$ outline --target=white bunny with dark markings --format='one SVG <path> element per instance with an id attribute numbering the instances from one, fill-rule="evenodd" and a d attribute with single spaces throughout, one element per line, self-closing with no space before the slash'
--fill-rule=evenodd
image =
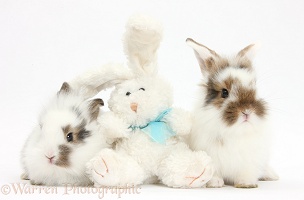
<path id="1" fill-rule="evenodd" d="M 57 94 L 45 108 L 40 115 L 38 124 L 29 136 L 23 148 L 21 158 L 22 163 L 24 170 L 23 179 L 29 179 L 32 184 L 47 185 L 51 186 L 71 184 L 72 185 L 79 185 L 83 186 L 92 185 L 92 183 L 85 173 L 86 169 L 86 164 L 101 148 L 109 147 L 98 127 L 97 120 L 99 113 L 99 108 L 104 105 L 102 99 L 95 99 L 87 101 L 77 92 L 72 90 L 68 84 L 64 83 Z"/>
<path id="2" fill-rule="evenodd" d="M 230 58 L 222 57 L 212 50 L 203 45 L 198 43 L 191 39 L 187 39 L 187 43 L 193 48 L 200 66 L 203 77 L 203 82 L 201 86 L 200 100 L 194 110 L 194 121 L 189 141 L 191 147 L 195 150 L 204 150 L 210 155 L 214 162 L 216 169 L 214 176 L 207 184 L 208 187 L 221 187 L 225 184 L 232 184 L 236 187 L 245 188 L 252 188 L 257 187 L 258 180 L 277 180 L 278 176 L 268 167 L 270 139 L 270 133 L 268 129 L 268 113 L 266 101 L 258 97 L 256 86 L 256 77 L 251 60 L 255 52 L 256 45 L 250 45 L 243 49 L 235 56 Z"/>

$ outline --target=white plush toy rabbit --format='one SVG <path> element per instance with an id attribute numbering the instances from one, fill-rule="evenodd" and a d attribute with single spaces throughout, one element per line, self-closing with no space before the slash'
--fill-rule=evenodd
<path id="1" fill-rule="evenodd" d="M 215 164 L 216 170 L 214 176 L 207 186 L 212 187 L 222 187 L 224 183 L 232 184 L 236 187 L 245 188 L 252 188 L 257 187 L 258 180 L 277 180 L 278 176 L 269 168 L 268 163 L 269 157 L 270 135 L 268 128 L 267 104 L 263 99 L 259 98 L 256 89 L 256 77 L 251 60 L 255 52 L 256 45 L 250 45 L 243 49 L 235 56 L 230 59 L 220 56 L 215 52 L 191 39 L 187 39 L 187 43 L 194 49 L 197 58 L 203 75 L 203 82 L 201 86 L 201 99 L 194 112 L 194 122 L 190 136 L 190 146 L 195 150 L 204 150 L 210 155 Z"/>
<path id="2" fill-rule="evenodd" d="M 64 83 L 61 89 L 48 105 L 42 112 L 39 118 L 38 124 L 28 138 L 23 148 L 21 158 L 22 163 L 24 170 L 23 179 L 30 179 L 32 184 L 40 184 L 53 186 L 58 185 L 63 185 L 68 184 L 85 186 L 93 184 L 86 174 L 86 163 L 98 153 L 102 148 L 109 147 L 106 143 L 105 139 L 98 128 L 97 119 L 99 112 L 99 107 L 103 105 L 102 99 L 94 99 L 86 102 L 83 97 L 77 92 L 73 91 L 67 83 Z"/>
<path id="3" fill-rule="evenodd" d="M 188 146 L 182 140 L 180 136 L 190 134 L 192 119 L 189 113 L 181 109 L 172 108 L 173 100 L 172 88 L 166 81 L 157 75 L 156 53 L 162 36 L 162 28 L 159 22 L 145 16 L 134 16 L 127 24 L 124 38 L 125 52 L 129 59 L 128 68 L 118 65 L 104 66 L 102 69 L 88 72 L 72 81 L 71 86 L 83 89 L 90 96 L 102 89 L 115 85 L 115 89 L 111 94 L 110 100 L 108 101 L 110 112 L 103 114 L 98 120 L 101 125 L 100 127 L 116 144 L 115 149 L 104 149 L 88 163 L 88 173 L 96 186 L 120 186 L 141 184 L 156 176 L 164 184 L 171 187 L 203 187 L 211 178 L 213 174 L 213 168 L 210 157 L 203 151 L 191 151 Z"/>

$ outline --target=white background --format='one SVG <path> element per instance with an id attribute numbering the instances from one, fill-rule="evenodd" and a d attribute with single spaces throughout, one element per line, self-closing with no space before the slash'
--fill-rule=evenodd
<path id="1" fill-rule="evenodd" d="M 191 110 L 196 99 L 196 92 L 201 78 L 200 71 L 192 50 L 185 43 L 186 37 L 191 37 L 219 53 L 229 54 L 235 53 L 250 43 L 258 41 L 262 43 L 262 48 L 258 53 L 254 62 L 258 73 L 258 81 L 259 93 L 269 102 L 273 125 L 274 140 L 272 162 L 281 179 L 276 182 L 261 182 L 259 188 L 247 190 L 233 188 L 228 186 L 220 189 L 173 189 L 162 186 L 142 186 L 139 194 L 134 195 L 126 194 L 121 198 L 156 199 L 154 198 L 195 199 L 304 199 L 304 164 L 303 160 L 304 146 L 303 116 L 304 106 L 303 56 L 304 50 L 304 3 L 300 0 L 245 1 L 183 0 L 136 1 L 98 0 L 83 1 L 67 0 L 29 0 L 25 1 L 1 0 L 0 5 L 0 117 L 1 144 L 0 149 L 0 187 L 12 183 L 21 183 L 19 176 L 22 172 L 19 160 L 21 148 L 27 136 L 37 121 L 37 117 L 41 108 L 60 87 L 63 81 L 67 81 L 89 68 L 99 66 L 109 61 L 125 61 L 121 40 L 125 23 L 129 16 L 137 12 L 152 14 L 164 23 L 164 38 L 159 51 L 159 59 L 160 73 L 166 76 L 175 88 L 175 105 Z M 55 195 L 38 194 L 16 195 L 12 192 L 5 197 L 0 191 L 0 198 L 29 198 L 33 199 L 48 198 L 84 198 L 99 199 L 97 194 L 77 194 L 63 195 L 64 189 L 60 187 Z M 107 100 L 109 91 L 101 93 L 102 99 Z M 107 194 L 106 197 L 117 199 L 116 195 Z"/>

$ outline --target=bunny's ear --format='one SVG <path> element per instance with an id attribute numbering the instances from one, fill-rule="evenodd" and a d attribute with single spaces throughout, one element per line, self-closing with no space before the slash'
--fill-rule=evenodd
<path id="1" fill-rule="evenodd" d="M 217 70 L 217 61 L 221 60 L 221 58 L 216 52 L 201 44 L 197 42 L 190 38 L 187 38 L 186 42 L 189 46 L 193 48 L 194 52 L 199 64 L 201 71 L 204 76 L 206 76 L 210 73 Z"/>
<path id="2" fill-rule="evenodd" d="M 99 112 L 101 106 L 104 106 L 104 103 L 102 99 L 92 99 L 94 100 L 90 100 L 89 107 L 89 111 L 91 119 L 91 121 L 96 120 L 98 118 Z"/>
<path id="3" fill-rule="evenodd" d="M 71 92 L 71 88 L 69 84 L 66 82 L 64 82 L 61 87 L 62 88 L 58 91 L 57 95 L 64 94 L 69 94 Z"/>
<path id="4" fill-rule="evenodd" d="M 246 58 L 250 60 L 252 60 L 255 56 L 258 50 L 260 49 L 261 45 L 260 43 L 254 43 L 256 44 L 251 44 L 246 47 L 245 48 L 238 52 L 237 56 L 240 58 Z"/>
<path id="5" fill-rule="evenodd" d="M 131 73 L 131 71 L 122 64 L 109 63 L 97 68 L 89 70 L 69 82 L 70 86 L 82 96 L 86 99 L 93 97 L 101 91 L 114 86 L 126 80 L 131 79 L 135 76 Z"/>
<path id="6" fill-rule="evenodd" d="M 129 19 L 126 25 L 126 31 L 123 38 L 124 42 L 124 51 L 127 57 L 129 62 L 129 67 L 131 68 L 135 75 L 140 76 L 147 74 L 157 74 L 157 51 L 162 38 L 162 33 L 163 29 L 160 22 L 150 17 L 143 15 L 135 15 Z"/>

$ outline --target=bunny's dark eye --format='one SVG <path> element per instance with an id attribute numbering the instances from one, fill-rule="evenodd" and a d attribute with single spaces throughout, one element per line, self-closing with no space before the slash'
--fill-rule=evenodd
<path id="1" fill-rule="evenodd" d="M 222 99 L 223 98 L 227 98 L 229 95 L 229 93 L 227 89 L 222 89 L 221 94 Z"/>
<path id="2" fill-rule="evenodd" d="M 127 91 L 126 96 L 128 96 L 132 93 L 128 92 Z"/>
<path id="3" fill-rule="evenodd" d="M 144 91 L 146 90 L 143 88 L 138 89 Z"/>
<path id="4" fill-rule="evenodd" d="M 68 133 L 66 137 L 68 142 L 74 141 L 73 140 L 73 133 L 71 132 L 69 133 Z"/>

